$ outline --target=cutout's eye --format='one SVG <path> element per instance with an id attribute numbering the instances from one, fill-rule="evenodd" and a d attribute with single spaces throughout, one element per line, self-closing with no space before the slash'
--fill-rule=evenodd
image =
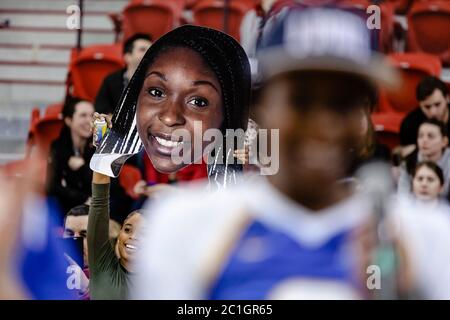
<path id="1" fill-rule="evenodd" d="M 203 108 L 207 106 L 208 106 L 208 101 L 206 99 L 200 98 L 192 98 L 188 103 L 195 106 L 196 107 Z"/>
<path id="2" fill-rule="evenodd" d="M 164 96 L 164 94 L 161 90 L 154 88 L 150 88 L 149 90 L 148 88 L 148 93 L 152 96 L 158 98 L 160 98 Z"/>

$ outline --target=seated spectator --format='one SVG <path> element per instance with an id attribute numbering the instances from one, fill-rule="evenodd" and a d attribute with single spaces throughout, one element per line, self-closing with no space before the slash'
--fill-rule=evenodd
<path id="1" fill-rule="evenodd" d="M 62 111 L 64 121 L 64 125 L 59 138 L 52 143 L 49 158 L 48 156 L 47 182 L 47 194 L 56 198 L 63 212 L 67 212 L 72 208 L 83 203 L 87 202 L 90 196 L 90 182 L 92 178 L 92 173 L 89 167 L 89 162 L 95 150 L 92 144 L 92 140 L 91 125 L 90 121 L 94 112 L 94 108 L 92 104 L 79 98 L 75 98 L 69 97 L 66 101 Z"/>
<path id="2" fill-rule="evenodd" d="M 398 186 L 398 193 L 411 193 L 411 177 L 414 173 L 417 162 L 430 161 L 434 162 L 442 168 L 444 179 L 444 187 L 441 196 L 448 194 L 448 183 L 450 180 L 450 151 L 448 148 L 447 128 L 443 123 L 434 119 L 425 120 L 420 126 L 417 141 L 417 147 L 415 151 L 406 157 L 404 164 L 402 166 Z"/>
<path id="3" fill-rule="evenodd" d="M 97 112 L 107 114 L 112 114 L 121 96 L 122 92 L 131 78 L 145 53 L 152 43 L 151 37 L 145 34 L 136 34 L 124 42 L 123 54 L 126 67 L 109 75 L 105 78 L 97 95 L 95 103 L 95 108 Z"/>
<path id="4" fill-rule="evenodd" d="M 415 198 L 420 201 L 429 204 L 439 204 L 439 196 L 443 189 L 444 183 L 444 178 L 442 170 L 438 165 L 433 162 L 429 161 L 419 162 L 416 167 L 413 175 L 412 184 L 412 190 Z"/>
<path id="5" fill-rule="evenodd" d="M 427 119 L 436 119 L 442 122 L 446 125 L 448 134 L 450 132 L 449 128 L 450 124 L 449 119 L 449 109 L 450 97 L 445 83 L 436 77 L 429 76 L 424 78 L 423 78 L 417 87 L 416 94 L 417 101 L 419 102 L 419 107 L 410 112 L 404 119 L 401 124 L 400 133 L 400 143 L 402 147 L 403 156 L 405 156 L 412 152 L 417 138 L 418 127 Z"/>

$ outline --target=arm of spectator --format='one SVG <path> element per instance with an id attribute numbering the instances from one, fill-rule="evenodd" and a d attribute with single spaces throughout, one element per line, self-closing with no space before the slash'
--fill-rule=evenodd
<path id="1" fill-rule="evenodd" d="M 176 187 L 172 186 L 172 185 L 160 183 L 161 184 L 158 184 L 146 187 L 144 193 L 147 197 L 156 197 L 162 193 L 165 192 L 169 191 L 169 192 L 176 189 Z"/>
<path id="2" fill-rule="evenodd" d="M 26 289 L 20 281 L 17 268 L 16 261 L 18 238 L 20 231 L 22 219 L 24 202 L 27 196 L 37 192 L 42 193 L 42 186 L 40 180 L 40 172 L 42 168 L 34 157 L 33 162 L 29 162 L 25 165 L 24 178 L 8 178 L 4 176 L 0 169 L 0 241 L 1 245 L 0 250 L 0 300 L 9 299 L 28 299 Z M 37 157 L 42 157 L 38 153 Z"/>
<path id="3" fill-rule="evenodd" d="M 87 236 L 88 248 L 88 258 L 90 268 L 93 272 L 98 265 L 98 262 L 104 252 L 105 247 L 113 250 L 109 243 L 109 198 L 110 178 L 100 173 L 94 172 L 93 174 L 91 203 L 89 213 Z"/>
<path id="4" fill-rule="evenodd" d="M 146 181 L 142 180 L 139 180 L 135 185 L 133 189 L 133 191 L 136 195 L 141 196 L 145 195 L 145 192 L 147 184 Z"/>
<path id="5" fill-rule="evenodd" d="M 0 300 L 13 299 L 22 299 L 26 297 L 18 281 L 17 271 L 14 270 L 12 261 L 14 261 L 14 252 L 17 236 L 19 233 L 21 217 L 22 211 L 20 207 L 22 201 L 20 192 L 16 192 L 17 185 L 12 181 L 8 181 L 6 177 L 2 177 L 0 172 L 0 240 L 2 244 L 0 251 Z"/>

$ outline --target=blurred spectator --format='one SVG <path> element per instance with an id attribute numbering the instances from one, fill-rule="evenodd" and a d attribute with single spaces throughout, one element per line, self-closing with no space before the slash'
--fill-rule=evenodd
<path id="1" fill-rule="evenodd" d="M 404 119 L 401 124 L 400 133 L 400 143 L 402 147 L 404 157 L 414 150 L 414 146 L 416 142 L 418 130 L 421 123 L 428 119 L 436 119 L 444 123 L 447 128 L 447 134 L 450 134 L 449 109 L 450 97 L 448 93 L 448 89 L 445 83 L 436 77 L 428 76 L 421 80 L 417 87 L 416 94 L 417 101 L 419 102 L 419 107 L 410 112 Z"/>
<path id="2" fill-rule="evenodd" d="M 265 22 L 266 16 L 272 6 L 277 0 L 262 0 L 260 4 L 253 9 L 248 11 L 244 16 L 241 23 L 240 28 L 240 42 L 249 57 L 250 58 L 255 57 L 256 53 L 257 42 L 260 35 L 260 33 Z"/>
<path id="3" fill-rule="evenodd" d="M 79 98 L 68 97 L 64 105 L 62 112 L 64 121 L 64 125 L 59 138 L 52 143 L 50 153 L 48 160 L 47 179 L 47 194 L 56 198 L 60 205 L 63 212 L 67 212 L 72 208 L 88 201 L 90 194 L 90 182 L 92 178 L 92 173 L 88 166 L 95 149 L 92 145 L 91 123 L 91 119 L 94 112 L 94 108 L 92 104 Z"/>
<path id="4" fill-rule="evenodd" d="M 450 151 L 448 147 L 447 126 L 443 123 L 434 119 L 427 119 L 420 126 L 417 141 L 417 147 L 415 151 L 406 157 L 403 167 L 402 167 L 398 184 L 398 193 L 411 193 L 411 177 L 414 173 L 417 163 L 424 161 L 430 161 L 434 162 L 442 168 L 444 179 L 444 187 L 441 193 L 442 196 L 446 196 L 449 190 L 450 172 Z"/>
<path id="5" fill-rule="evenodd" d="M 41 197 L 42 191 L 41 173 L 43 169 L 39 160 L 40 155 L 36 154 L 33 159 L 25 162 L 23 178 L 7 178 L 0 173 L 0 241 L 2 245 L 0 249 L 0 295 L 2 299 L 9 298 L 20 298 L 41 299 L 45 300 L 56 299 L 64 300 L 78 298 L 72 285 L 77 281 L 72 281 L 76 276 L 69 267 L 64 256 L 64 252 L 72 252 L 69 247 L 65 246 L 54 232 L 57 227 L 55 220 L 58 210 L 52 202 Z"/>
<path id="6" fill-rule="evenodd" d="M 363 104 L 359 110 L 355 111 L 360 117 L 360 138 L 358 146 L 355 151 L 356 153 L 356 162 L 355 167 L 357 168 L 366 163 L 372 161 L 381 161 L 390 162 L 391 158 L 391 154 L 389 148 L 385 145 L 378 143 L 376 138 L 376 134 L 373 123 L 371 119 L 371 113 L 376 103 L 377 96 L 375 91 L 371 92 L 370 91 L 365 103 Z"/>
<path id="7" fill-rule="evenodd" d="M 395 84 L 396 74 L 379 60 L 370 60 L 370 41 L 365 22 L 345 12 L 330 9 L 290 11 L 283 23 L 268 32 L 267 46 L 262 48 L 259 55 L 264 77 L 261 96 L 261 116 L 258 120 L 259 127 L 279 131 L 279 171 L 266 179 L 259 177 L 221 192 L 209 193 L 200 189 L 184 190 L 151 206 L 147 233 L 142 242 L 141 256 L 137 265 L 138 279 L 132 297 L 144 299 L 348 299 L 377 297 L 395 299 L 414 294 L 418 289 L 424 298 L 449 298 L 450 273 L 445 263 L 449 260 L 450 219 L 441 215 L 414 215 L 410 207 L 396 207 L 390 212 L 396 224 L 393 228 L 386 228 L 386 219 L 375 225 L 369 223 L 378 216 L 379 203 L 361 195 L 346 192 L 336 183 L 347 175 L 354 155 L 348 151 L 357 147 L 361 139 L 361 117 L 356 111 L 366 104 L 367 97 L 377 85 L 390 86 Z M 361 250 L 351 250 L 363 244 L 351 234 L 364 225 L 371 225 L 370 230 L 379 237 Z M 367 271 L 368 263 L 386 267 L 379 275 L 382 287 L 371 291 Z M 396 263 L 391 264 L 378 260 L 387 253 Z M 430 240 L 437 246 L 433 250 L 427 250 Z M 389 234 L 389 245 L 385 241 L 385 233 Z M 409 272 L 412 268 L 415 272 L 413 278 Z"/>
<path id="8" fill-rule="evenodd" d="M 371 162 L 376 161 L 382 161 L 388 163 L 391 161 L 391 154 L 389 149 L 386 145 L 378 143 L 376 139 L 376 134 L 373 123 L 371 119 L 371 113 L 376 104 L 377 94 L 375 90 L 367 92 L 367 96 L 359 108 L 356 108 L 355 113 L 359 119 L 359 138 L 354 149 L 350 150 L 353 156 L 353 163 L 349 171 L 349 176 L 341 181 L 343 187 L 347 187 L 352 189 L 358 186 L 358 182 L 354 175 L 358 169 Z"/>
<path id="9" fill-rule="evenodd" d="M 113 114 L 115 108 L 119 100 L 124 89 L 133 75 L 141 60 L 147 50 L 152 44 L 152 40 L 150 36 L 145 34 L 136 34 L 125 41 L 123 50 L 124 60 L 126 64 L 126 68 L 122 69 L 111 74 L 105 78 L 97 95 L 95 103 L 95 108 L 97 112 L 107 114 Z"/>
<path id="10" fill-rule="evenodd" d="M 444 182 L 444 178 L 442 170 L 436 163 L 429 161 L 425 161 L 417 164 L 414 172 L 412 178 L 412 190 L 414 195 L 416 199 L 422 202 L 429 204 L 438 204 L 440 194 L 443 190 Z"/>

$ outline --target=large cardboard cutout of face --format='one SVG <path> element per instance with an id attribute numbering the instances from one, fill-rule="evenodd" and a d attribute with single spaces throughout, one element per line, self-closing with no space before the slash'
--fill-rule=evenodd
<path id="1" fill-rule="evenodd" d="M 116 107 L 112 120 L 113 127 L 106 135 L 91 160 L 90 166 L 92 170 L 113 177 L 117 177 L 125 161 L 133 155 L 139 153 L 143 147 L 143 143 L 139 137 L 137 113 L 139 95 L 143 85 L 148 68 L 154 63 L 160 53 L 164 54 L 167 48 L 181 47 L 190 49 L 200 54 L 206 63 L 217 76 L 221 88 L 223 107 L 223 123 L 220 128 L 224 133 L 226 129 L 246 129 L 248 120 L 248 110 L 250 99 L 250 67 L 247 56 L 241 46 L 231 37 L 219 31 L 202 27 L 185 25 L 166 34 L 153 44 L 144 56 L 136 71 L 122 95 L 119 103 Z M 219 166 L 208 168 L 208 176 L 223 177 L 229 179 L 226 168 Z M 200 119 L 205 126 L 212 125 L 207 121 Z M 222 166 L 233 168 L 228 163 Z M 214 128 L 219 125 L 213 124 Z"/>

